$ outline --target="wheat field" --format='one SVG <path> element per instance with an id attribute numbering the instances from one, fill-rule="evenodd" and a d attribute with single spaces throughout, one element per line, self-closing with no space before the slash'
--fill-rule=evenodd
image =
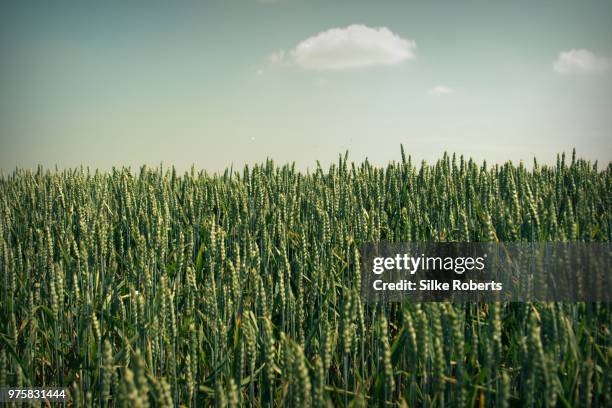
<path id="1" fill-rule="evenodd" d="M 413 164 L 402 148 L 401 159 L 384 167 L 351 162 L 343 155 L 330 168 L 299 172 L 291 165 L 276 166 L 272 160 L 241 171 L 213 175 L 193 170 L 180 175 L 172 168 L 115 169 L 104 172 L 80 168 L 60 171 L 18 169 L 0 178 L 0 386 L 61 386 L 69 389 L 70 405 L 107 407 L 240 406 L 272 407 L 281 406 L 569 407 L 612 406 L 611 305 L 603 303 L 363 303 L 360 294 L 360 245 L 367 242 L 480 242 L 558 241 L 610 242 L 612 164 L 604 168 L 575 157 L 558 156 L 556 165 L 488 164 L 446 154 L 434 164 Z"/>

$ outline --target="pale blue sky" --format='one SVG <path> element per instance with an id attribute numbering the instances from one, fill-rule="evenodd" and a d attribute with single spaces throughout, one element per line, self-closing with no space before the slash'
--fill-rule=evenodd
<path id="1" fill-rule="evenodd" d="M 499 2 L 299 1 L 248 1 L 226 0 L 198 2 L 108 2 L 96 5 L 24 1 L 0 4 L 0 168 L 47 166 L 71 167 L 81 164 L 104 169 L 119 165 L 164 164 L 186 169 L 192 164 L 212 172 L 262 161 L 269 156 L 279 163 L 295 161 L 301 169 L 331 162 L 347 149 L 353 160 L 368 158 L 379 165 L 399 158 L 400 142 L 415 159 L 435 160 L 446 150 L 493 162 L 537 158 L 552 163 L 556 153 L 576 147 L 579 155 L 606 164 L 612 159 L 612 1 Z M 339 29 L 316 37 L 311 48 L 320 53 L 303 56 L 299 43 L 335 27 Z M 347 44 L 334 41 L 346 32 L 356 33 Z M 333 63 L 357 65 L 367 60 L 370 65 L 329 69 Z M 269 56 L 284 50 L 282 61 L 274 61 Z"/>

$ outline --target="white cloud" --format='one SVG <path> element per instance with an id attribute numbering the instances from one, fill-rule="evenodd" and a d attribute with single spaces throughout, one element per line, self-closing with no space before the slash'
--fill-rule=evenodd
<path id="1" fill-rule="evenodd" d="M 275 64 L 284 62 L 285 58 L 285 51 L 283 50 L 278 50 L 269 55 L 268 59 L 271 63 Z"/>
<path id="2" fill-rule="evenodd" d="M 416 44 L 414 40 L 401 38 L 385 27 L 373 28 L 358 24 L 354 24 L 344 28 L 332 28 L 302 41 L 288 53 L 281 51 L 272 54 L 270 61 L 277 62 L 288 59 L 301 68 L 317 70 L 333 70 L 353 68 L 359 68 L 377 65 L 393 65 L 415 57 Z"/>
<path id="3" fill-rule="evenodd" d="M 431 95 L 443 95 L 448 94 L 453 92 L 453 91 L 450 87 L 443 85 L 436 85 L 427 92 Z"/>
<path id="4" fill-rule="evenodd" d="M 553 69 L 560 74 L 584 74 L 605 72 L 612 68 L 612 59 L 599 56 L 586 49 L 572 49 L 560 53 L 557 59 L 553 64 Z"/>

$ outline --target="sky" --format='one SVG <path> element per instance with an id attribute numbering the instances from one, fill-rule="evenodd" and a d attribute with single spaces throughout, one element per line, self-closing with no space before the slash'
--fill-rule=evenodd
<path id="1" fill-rule="evenodd" d="M 6 173 L 16 168 L 85 166 L 108 170 L 114 166 L 173 165 L 182 172 L 192 166 L 214 173 L 272 159 L 277 163 L 294 163 L 302 169 L 328 164 L 348 150 L 350 159 L 360 161 L 366 158 L 379 166 L 400 158 L 400 143 L 415 160 L 435 161 L 446 151 L 493 163 L 524 160 L 554 163 L 556 154 L 576 148 L 578 155 L 606 166 L 612 158 L 612 4 L 608 1 L 437 1 L 433 2 L 381 1 L 230 0 L 187 2 L 47 2 L 26 0 L 0 3 L 0 169 Z"/>

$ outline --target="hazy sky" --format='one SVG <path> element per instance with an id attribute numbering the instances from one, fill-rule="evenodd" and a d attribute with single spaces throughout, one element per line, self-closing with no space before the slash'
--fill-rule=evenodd
<path id="1" fill-rule="evenodd" d="M 445 150 L 495 162 L 539 159 L 552 162 L 556 153 L 576 147 L 579 155 L 606 164 L 612 159 L 612 1 L 440 2 L 360 1 L 224 0 L 193 2 L 103 2 L 99 4 L 19 1 L 0 5 L 0 169 L 38 165 L 68 167 L 81 164 L 107 169 L 114 165 L 173 164 L 183 171 L 192 164 L 212 172 L 262 161 L 269 156 L 279 163 L 295 161 L 302 168 L 328 163 L 348 149 L 352 160 L 368 158 L 378 164 L 399 159 L 400 142 L 417 160 L 438 158 Z"/>

